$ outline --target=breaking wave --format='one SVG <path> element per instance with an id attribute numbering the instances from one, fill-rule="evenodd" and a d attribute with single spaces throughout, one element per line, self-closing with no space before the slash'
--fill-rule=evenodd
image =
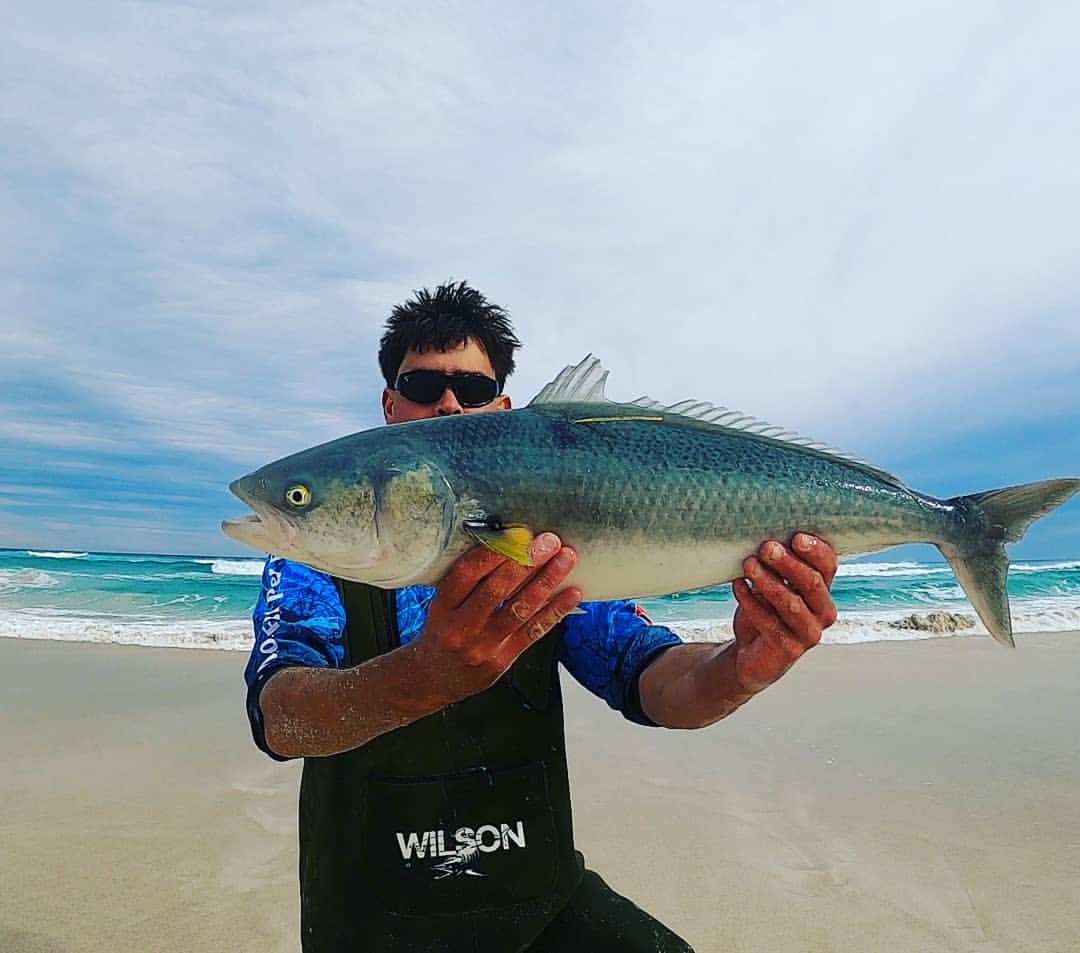
<path id="1" fill-rule="evenodd" d="M 950 567 L 943 562 L 940 566 L 908 562 L 896 563 L 841 563 L 837 572 L 837 577 L 856 578 L 875 578 L 931 576 L 951 573 Z"/>
<path id="2" fill-rule="evenodd" d="M 1041 573 L 1050 572 L 1073 571 L 1080 570 L 1080 561 L 1065 561 L 1061 562 L 1039 563 L 1034 564 L 1024 563 L 1017 563 L 1010 566 L 1010 573 Z"/>
<path id="3" fill-rule="evenodd" d="M 194 561 L 201 565 L 209 565 L 212 573 L 218 575 L 251 576 L 262 577 L 265 561 L 261 560 L 237 560 L 225 559 L 201 560 Z"/>
<path id="4" fill-rule="evenodd" d="M 964 612 L 920 613 L 881 617 L 847 612 L 823 635 L 822 644 L 854 644 L 882 641 L 904 641 L 973 636 L 989 637 L 989 633 L 971 610 Z M 1080 603 L 1073 607 L 1057 606 L 1013 606 L 1013 632 L 1019 635 L 1046 632 L 1080 631 Z M 701 620 L 669 623 L 670 628 L 688 641 L 726 641 L 734 637 L 730 621 Z"/>
<path id="5" fill-rule="evenodd" d="M 66 559 L 80 559 L 88 556 L 87 552 L 44 551 L 39 551 L 25 550 L 27 556 L 35 558 Z"/>
<path id="6" fill-rule="evenodd" d="M 14 593 L 26 590 L 37 590 L 58 588 L 61 584 L 61 580 L 55 576 L 42 570 L 26 569 L 13 569 L 9 570 L 0 570 L 0 593 Z"/>

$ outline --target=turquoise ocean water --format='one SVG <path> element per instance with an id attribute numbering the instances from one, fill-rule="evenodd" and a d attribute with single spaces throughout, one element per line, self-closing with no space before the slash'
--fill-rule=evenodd
<path id="1" fill-rule="evenodd" d="M 247 650 L 251 643 L 250 613 L 258 593 L 262 560 L 230 557 L 0 550 L 0 637 L 109 642 Z M 833 591 L 842 617 L 825 638 L 833 643 L 932 637 L 931 632 L 895 626 L 898 621 L 913 614 L 949 612 L 974 620 L 974 613 L 946 564 L 901 562 L 853 562 L 842 565 Z M 1016 632 L 1080 630 L 1080 561 L 1018 561 L 1011 569 L 1009 584 Z M 689 638 L 728 639 L 734 606 L 729 585 L 718 588 L 642 601 L 651 618 Z M 982 626 L 960 630 L 960 634 L 983 634 Z"/>

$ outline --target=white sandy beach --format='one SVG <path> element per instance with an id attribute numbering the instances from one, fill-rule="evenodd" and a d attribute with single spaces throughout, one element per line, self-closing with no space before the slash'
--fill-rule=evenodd
<path id="1" fill-rule="evenodd" d="M 778 685 L 728 720 L 706 731 L 678 733 L 632 727 L 564 678 L 578 843 L 593 868 L 693 942 L 699 953 L 968 953 L 1076 953 L 1080 944 L 1080 633 L 1022 636 L 1014 653 L 979 637 L 819 648 Z M 0 639 L 0 952 L 5 953 L 294 953 L 298 949 L 295 820 L 299 765 L 275 765 L 251 745 L 243 709 L 242 654 Z"/>

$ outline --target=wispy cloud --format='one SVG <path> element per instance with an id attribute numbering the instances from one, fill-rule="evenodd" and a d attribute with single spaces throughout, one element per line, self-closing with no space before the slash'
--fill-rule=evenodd
<path id="1" fill-rule="evenodd" d="M 526 346 L 512 389 L 521 402 L 563 365 L 593 350 L 611 367 L 613 396 L 700 397 L 737 407 L 884 461 L 904 459 L 912 442 L 959 447 L 968 433 L 991 435 L 980 455 L 992 482 L 998 450 L 1047 416 L 1080 422 L 1080 236 L 1077 232 L 1080 71 L 1073 48 L 1080 14 L 1067 2 L 864 5 L 836 0 L 819 5 L 601 4 L 573 11 L 548 5 L 283 3 L 235 8 L 190 4 L 23 5 L 11 12 L 0 45 L 0 322 L 0 449 L 20 474 L 81 469 L 101 493 L 132 485 L 150 497 L 199 486 L 205 513 L 224 505 L 227 479 L 269 458 L 379 421 L 375 347 L 386 311 L 416 286 L 465 277 L 511 308 Z M 178 511 L 139 514 L 157 549 L 170 535 L 189 550 L 193 536 Z M 111 547 L 110 528 L 74 522 L 42 544 Z M 0 534 L 8 540 L 31 530 L 10 520 L 0 500 Z M 1076 473 L 1080 461 L 1064 452 L 1048 465 Z M 200 549 L 226 548 L 207 528 Z M 137 521 L 124 531 L 125 549 L 137 545 Z"/>

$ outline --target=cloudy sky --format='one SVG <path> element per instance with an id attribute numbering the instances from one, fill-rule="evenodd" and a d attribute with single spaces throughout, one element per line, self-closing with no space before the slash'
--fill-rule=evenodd
<path id="1" fill-rule="evenodd" d="M 387 310 L 417 287 L 464 278 L 510 309 L 525 347 L 510 389 L 523 402 L 561 367 L 592 350 L 610 367 L 612 397 L 701 398 L 740 408 L 877 462 L 921 490 L 943 496 L 1080 471 L 1080 60 L 1074 55 L 1080 15 L 1070 2 L 823 2 L 373 3 L 62 3 L 11 5 L 0 46 L 0 547 L 242 553 L 218 531 L 219 518 L 244 510 L 224 489 L 229 480 L 279 455 L 380 422 L 376 344 Z M 1028 558 L 1080 555 L 1080 501 L 1074 500 L 1015 550 Z"/>

